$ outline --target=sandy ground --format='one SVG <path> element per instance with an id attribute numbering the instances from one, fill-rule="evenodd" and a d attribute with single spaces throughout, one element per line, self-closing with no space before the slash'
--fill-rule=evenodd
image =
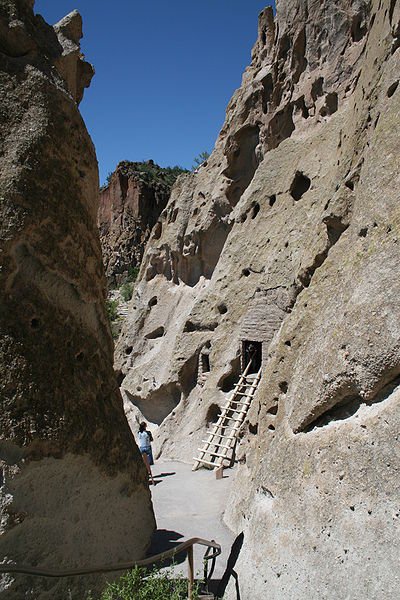
<path id="1" fill-rule="evenodd" d="M 222 546 L 222 554 L 218 557 L 213 578 L 215 584 L 223 575 L 235 536 L 222 522 L 222 514 L 225 508 L 229 495 L 232 478 L 232 471 L 226 469 L 223 480 L 216 480 L 215 475 L 212 471 L 202 469 L 192 472 L 192 465 L 174 461 L 161 460 L 156 462 L 152 469 L 157 486 L 150 486 L 158 530 L 155 534 L 149 555 L 166 550 L 191 537 L 201 537 L 208 540 L 214 540 Z M 195 572 L 203 573 L 202 559 L 206 548 L 199 546 L 195 546 Z M 176 571 L 187 575 L 187 559 L 175 567 Z"/>

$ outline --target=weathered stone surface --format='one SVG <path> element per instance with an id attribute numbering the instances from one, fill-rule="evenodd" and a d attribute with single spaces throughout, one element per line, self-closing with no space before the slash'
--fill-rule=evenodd
<path id="1" fill-rule="evenodd" d="M 121 399 L 112 369 L 113 346 L 104 305 L 105 285 L 96 219 L 98 200 L 98 177 L 95 151 L 76 105 L 88 80 L 80 80 L 79 72 L 91 70 L 82 63 L 78 42 L 81 35 L 79 14 L 73 13 L 53 29 L 32 12 L 32 2 L 0 0 L 0 229 L 1 243 L 0 266 L 1 297 L 0 314 L 0 552 L 1 560 L 46 567 L 75 567 L 142 557 L 155 524 L 143 464 L 123 415 Z M 5 577 L 0 584 L 1 598 L 63 598 L 69 588 L 81 598 L 86 590 L 102 581 L 28 579 L 18 575 L 14 581 Z M 69 43 L 76 47 L 72 54 L 64 52 Z"/>
<path id="2" fill-rule="evenodd" d="M 107 186 L 100 190 L 100 199 L 98 215 L 98 224 L 100 232 L 103 260 L 110 285 L 115 286 L 127 279 L 131 270 L 140 266 L 146 244 L 149 238 L 151 231 L 168 201 L 172 185 L 181 170 L 177 167 L 173 168 L 161 168 L 151 160 L 143 163 L 137 163 L 125 161 L 120 163 L 112 175 Z"/>
<path id="3" fill-rule="evenodd" d="M 389 0 L 279 1 L 275 21 L 269 8 L 260 15 L 258 39 L 242 84 L 228 105 L 226 120 L 207 165 L 178 181 L 162 217 L 162 235 L 150 238 L 130 314 L 117 348 L 117 362 L 124 372 L 125 401 L 152 421 L 160 424 L 157 441 L 164 455 L 191 460 L 208 424 L 210 407 L 223 404 L 239 373 L 241 340 L 257 330 L 263 345 L 263 376 L 238 453 L 235 490 L 226 512 L 226 522 L 238 532 L 244 531 L 244 543 L 236 566 L 242 598 L 325 598 L 334 599 L 397 598 L 399 591 L 396 562 L 399 552 L 399 393 L 400 359 L 399 336 L 399 165 L 398 148 L 400 104 L 399 79 L 400 5 Z M 198 357 L 208 343 L 210 372 L 197 386 Z M 233 584 L 227 598 L 236 598 Z"/>

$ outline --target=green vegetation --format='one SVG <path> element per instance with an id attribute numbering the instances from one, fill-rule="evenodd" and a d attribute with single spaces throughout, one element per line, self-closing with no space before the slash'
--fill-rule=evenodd
<path id="1" fill-rule="evenodd" d="M 157 188 L 159 192 L 163 193 L 164 192 L 169 194 L 171 188 L 179 175 L 180 175 L 189 171 L 179 166 L 167 167 L 161 167 L 151 160 L 148 161 L 138 162 L 123 161 L 119 163 L 117 167 L 118 171 L 127 176 L 135 176 L 141 181 Z"/>
<path id="2" fill-rule="evenodd" d="M 162 573 L 156 568 L 150 571 L 140 567 L 136 567 L 125 574 L 116 581 L 108 584 L 102 594 L 99 600 L 182 600 L 187 598 L 187 579 L 183 577 L 178 577 L 172 573 L 172 570 L 168 570 Z M 193 599 L 198 597 L 198 586 L 196 585 L 193 595 Z"/>
<path id="3" fill-rule="evenodd" d="M 132 283 L 127 281 L 127 282 L 123 284 L 120 288 L 120 292 L 122 299 L 126 302 L 127 302 L 132 299 L 133 289 L 133 285 Z"/>
<path id="4" fill-rule="evenodd" d="M 106 299 L 106 309 L 107 313 L 110 323 L 112 336 L 115 341 L 118 337 L 121 330 L 121 320 L 118 314 L 118 307 L 119 303 L 117 299 Z"/>
<path id="5" fill-rule="evenodd" d="M 205 151 L 204 151 L 194 158 L 194 163 L 192 166 L 192 170 L 194 170 L 196 169 L 204 163 L 209 158 L 210 154 L 209 152 Z"/>
<path id="6" fill-rule="evenodd" d="M 106 300 L 106 308 L 108 317 L 110 321 L 111 322 L 115 321 L 119 318 L 118 315 L 118 304 L 119 304 L 117 299 L 110 299 Z"/>
<path id="7" fill-rule="evenodd" d="M 169 193 L 172 186 L 175 182 L 178 176 L 189 171 L 179 166 L 167 167 L 161 167 L 151 160 L 139 162 L 123 161 L 118 164 L 116 168 L 121 174 L 128 176 L 135 176 L 141 181 L 151 186 L 156 187 L 160 193 Z M 99 189 L 104 190 L 109 186 L 113 173 L 110 172 L 106 177 L 106 181 Z"/>
<path id="8" fill-rule="evenodd" d="M 139 271 L 140 270 L 138 266 L 129 266 L 128 269 L 128 274 L 126 279 L 126 283 L 132 283 L 136 281 Z"/>

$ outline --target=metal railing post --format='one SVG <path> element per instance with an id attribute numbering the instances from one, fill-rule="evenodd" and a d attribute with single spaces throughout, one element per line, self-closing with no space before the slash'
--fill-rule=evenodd
<path id="1" fill-rule="evenodd" d="M 194 562 L 193 545 L 192 545 L 188 548 L 187 552 L 188 564 L 188 600 L 193 600 L 194 577 Z"/>

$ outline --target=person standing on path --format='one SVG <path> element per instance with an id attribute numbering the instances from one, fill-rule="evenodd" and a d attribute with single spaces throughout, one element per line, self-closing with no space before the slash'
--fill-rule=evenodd
<path id="1" fill-rule="evenodd" d="M 151 469 L 151 467 L 154 463 L 152 452 L 151 443 L 153 441 L 153 437 L 150 431 L 147 431 L 147 423 L 143 421 L 140 423 L 138 432 L 139 448 L 148 473 L 152 484 L 155 485 Z"/>

